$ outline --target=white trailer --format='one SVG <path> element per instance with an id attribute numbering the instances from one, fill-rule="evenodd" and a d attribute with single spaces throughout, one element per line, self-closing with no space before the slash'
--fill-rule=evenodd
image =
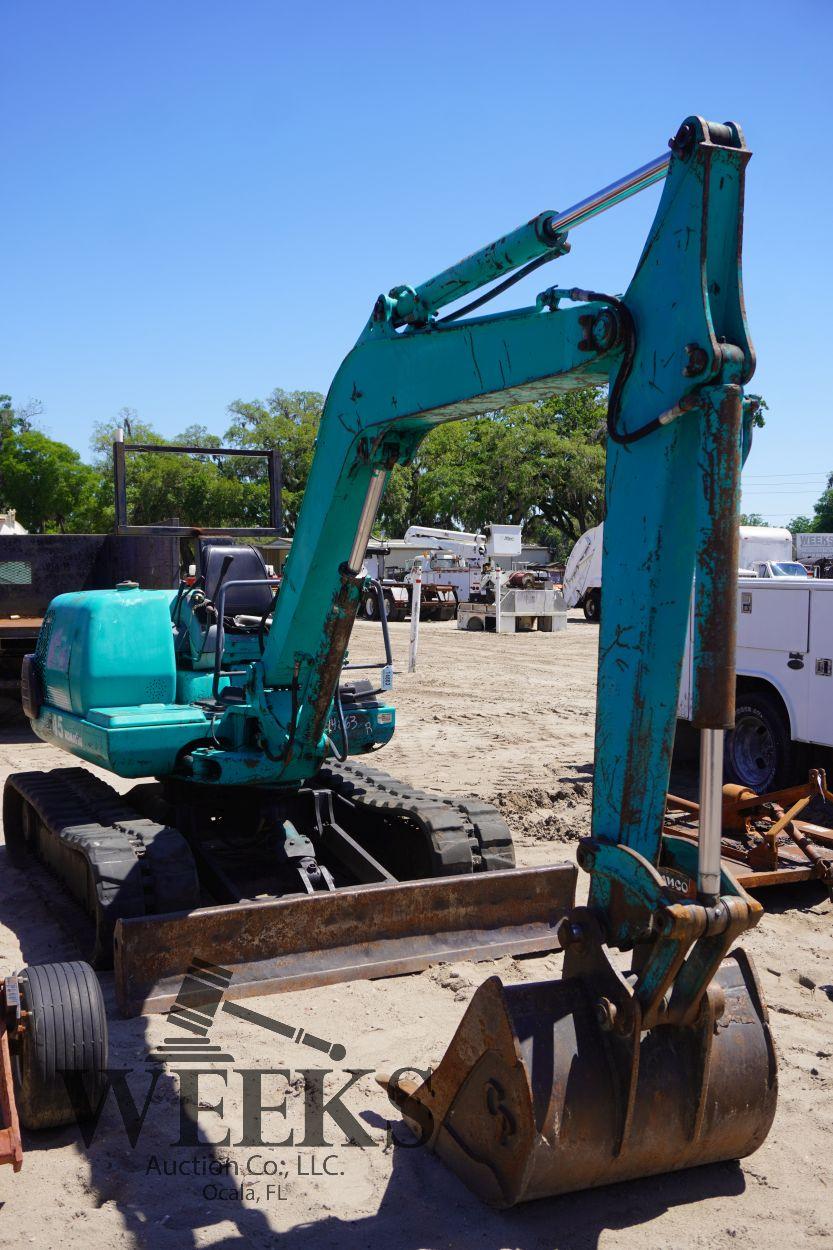
<path id="1" fill-rule="evenodd" d="M 807 570 L 793 558 L 793 537 L 788 529 L 774 527 L 740 526 L 739 561 L 740 569 L 761 578 L 788 578 L 801 580 L 807 577 Z"/>
<path id="2" fill-rule="evenodd" d="M 807 580 L 807 570 L 792 559 L 793 541 L 789 530 L 773 527 L 739 526 L 739 571 L 760 578 L 799 581 Z M 599 621 L 601 612 L 602 554 L 604 526 L 600 524 L 585 532 L 576 542 L 566 564 L 562 590 L 567 608 L 582 607 L 587 620 Z"/>
<path id="3" fill-rule="evenodd" d="M 587 621 L 600 620 L 601 600 L 601 582 L 603 535 L 603 523 L 583 533 L 573 547 L 565 567 L 562 590 L 566 608 L 582 607 Z"/>
<path id="4" fill-rule="evenodd" d="M 741 568 L 747 568 L 758 562 L 767 561 L 791 561 L 793 557 L 792 537 L 789 530 L 777 527 L 741 525 L 739 529 L 740 540 L 739 545 L 739 563 Z"/>
<path id="5" fill-rule="evenodd" d="M 726 735 L 725 760 L 727 777 L 761 794 L 794 782 L 801 764 L 801 743 L 824 749 L 833 746 L 833 581 L 806 578 L 803 583 L 781 578 L 764 579 L 739 577 L 738 585 L 737 649 L 736 654 L 737 692 L 735 729 Z M 691 719 L 692 654 L 691 649 L 692 626 L 690 621 L 681 685 L 678 713 L 682 720 Z"/>

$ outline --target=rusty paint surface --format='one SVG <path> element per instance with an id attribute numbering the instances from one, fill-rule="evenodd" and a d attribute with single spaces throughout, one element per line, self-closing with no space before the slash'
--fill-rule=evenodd
<path id="1" fill-rule="evenodd" d="M 309 732 L 309 745 L 314 746 L 321 737 L 329 718 L 332 702 L 340 675 L 359 605 L 359 578 L 343 576 L 342 586 L 335 599 L 324 629 L 322 644 L 314 666 L 313 691 L 314 711 Z"/>
<path id="2" fill-rule="evenodd" d="M 726 784 L 723 791 L 723 817 L 722 856 L 738 883 L 747 890 L 812 880 L 820 881 L 833 891 L 833 831 L 797 818 L 813 798 L 823 797 L 829 803 L 825 771 L 813 769 L 805 784 L 762 795 L 740 786 Z M 664 833 L 685 837 L 697 843 L 698 803 L 668 794 Z"/>
<path id="3" fill-rule="evenodd" d="M 702 490 L 700 505 L 705 514 L 699 518 L 698 583 L 695 595 L 693 660 L 692 723 L 698 728 L 733 728 L 735 719 L 735 657 L 737 598 L 737 570 L 739 562 L 739 532 L 737 522 L 740 499 L 741 438 L 742 407 L 740 386 L 723 387 L 723 396 L 717 408 L 705 407 L 701 446 Z"/>
<path id="4" fill-rule="evenodd" d="M 599 1020 L 596 986 L 585 977 L 507 987 L 493 976 L 478 989 L 440 1065 L 422 1086 L 412 1081 L 392 1086 L 383 1078 L 392 1101 L 423 1139 L 479 1197 L 498 1207 L 750 1154 L 763 1142 L 774 1117 L 777 1095 L 775 1056 L 766 1010 L 752 966 L 742 951 L 736 951 L 722 962 L 708 996 L 708 1005 L 695 1027 L 660 1026 L 641 1034 L 638 1021 L 626 1036 L 604 1030 Z"/>
<path id="5" fill-rule="evenodd" d="M 371 979 L 419 970 L 435 962 L 559 950 L 558 924 L 573 906 L 577 868 L 567 863 L 542 868 L 500 871 L 377 886 L 371 885 L 267 901 L 200 909 L 191 912 L 118 921 L 115 937 L 115 974 L 119 1007 L 125 1015 L 166 1010 L 175 998 L 182 977 L 195 957 L 210 958 L 234 971 L 229 998 L 291 990 L 358 979 Z"/>
<path id="6" fill-rule="evenodd" d="M 15 1172 L 19 1171 L 22 1165 L 22 1143 L 14 1095 L 8 1036 L 5 1020 L 0 1014 L 0 1164 L 11 1164 Z"/>

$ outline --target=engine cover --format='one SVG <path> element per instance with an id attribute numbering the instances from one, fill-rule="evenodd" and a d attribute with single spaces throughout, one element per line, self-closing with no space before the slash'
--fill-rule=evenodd
<path id="1" fill-rule="evenodd" d="M 151 703 L 172 704 L 176 695 L 176 669 L 170 609 L 172 591 L 142 591 L 131 584 L 114 590 L 72 592 L 55 597 L 47 611 L 34 655 L 44 704 L 83 716 L 92 708 L 133 706 Z"/>

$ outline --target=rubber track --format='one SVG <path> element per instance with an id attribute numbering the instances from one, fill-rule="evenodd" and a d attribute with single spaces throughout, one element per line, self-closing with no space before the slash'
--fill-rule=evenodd
<path id="1" fill-rule="evenodd" d="M 177 830 L 141 817 L 115 790 L 83 768 L 15 774 L 5 784 L 38 815 L 35 844 L 26 846 L 53 871 L 95 919 L 97 932 L 94 958 L 102 967 L 112 960 L 112 935 L 116 919 L 199 907 L 199 886 L 194 861 L 186 841 Z M 8 793 L 4 797 L 4 813 L 8 822 L 15 808 Z M 7 829 L 7 837 L 20 844 L 23 830 Z"/>
<path id="2" fill-rule="evenodd" d="M 515 857 L 511 831 L 495 807 L 478 799 L 436 795 L 410 786 L 381 771 L 351 761 L 340 764 L 329 763 L 318 773 L 314 784 L 323 783 L 343 797 L 360 806 L 413 821 L 430 837 L 436 855 L 442 866 L 439 875 L 496 870 L 515 867 Z"/>

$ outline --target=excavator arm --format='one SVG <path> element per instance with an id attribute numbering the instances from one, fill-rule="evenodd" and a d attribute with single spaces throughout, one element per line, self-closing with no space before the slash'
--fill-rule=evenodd
<path id="1" fill-rule="evenodd" d="M 617 776 L 609 807 L 633 813 L 634 829 L 616 841 L 656 842 L 662 771 L 669 759 L 685 616 L 697 549 L 705 553 L 714 534 L 704 490 L 724 509 L 736 485 L 740 443 L 737 424 L 742 384 L 755 367 L 743 317 L 738 268 L 743 168 L 748 157 L 738 130 L 690 120 L 681 128 L 669 157 L 659 158 L 565 214 L 545 213 L 416 289 L 401 286 L 379 299 L 359 340 L 340 368 L 327 395 L 316 452 L 264 655 L 250 667 L 245 717 L 258 723 L 253 737 L 236 706 L 214 730 L 220 745 L 197 748 L 186 760 L 195 777 L 210 782 L 292 784 L 315 775 L 331 748 L 326 730 L 360 596 L 362 559 L 389 472 L 412 458 L 423 437 L 438 424 L 570 389 L 613 382 L 609 503 L 617 522 L 612 597 L 640 605 L 640 620 L 628 618 L 627 635 L 602 644 L 602 680 L 608 690 L 599 740 L 601 773 Z M 567 251 L 566 229 L 666 175 L 666 183 L 652 232 L 624 299 L 556 287 L 542 293 L 533 307 L 493 316 L 439 321 L 438 309 L 500 276 L 502 281 Z M 717 496 L 703 458 L 716 437 L 738 449 L 722 472 L 735 476 Z M 648 744 L 644 761 L 622 754 L 621 745 L 636 697 L 643 699 L 652 723 L 634 726 L 635 736 Z M 710 589 L 698 598 L 699 639 L 704 640 L 712 618 Z M 717 414 L 723 384 L 733 386 L 730 420 Z M 641 810 L 630 807 L 622 787 L 636 775 Z M 643 643 L 656 658 L 650 669 L 628 659 L 643 653 Z M 617 485 L 636 463 L 636 493 Z M 652 536 L 661 530 L 670 536 L 659 555 Z M 646 796 L 642 768 L 658 782 Z M 726 614 L 726 585 L 717 612 Z M 597 823 L 611 820 L 600 806 Z M 644 498 L 645 479 L 656 485 Z M 690 516 L 700 506 L 696 528 Z M 658 592 L 666 606 L 656 611 Z"/>
<path id="2" fill-rule="evenodd" d="M 761 916 L 761 908 L 720 865 L 721 735 L 734 721 L 734 647 L 740 466 L 748 440 L 743 421 L 743 387 L 755 368 L 742 301 L 740 269 L 744 171 L 749 155 L 738 127 L 688 118 L 672 142 L 672 158 L 655 222 L 626 295 L 580 310 L 584 352 L 610 370 L 603 568 L 604 608 L 600 633 L 592 834 L 579 845 L 579 864 L 591 875 L 588 904 L 574 909 L 559 927 L 565 954 L 562 980 L 507 987 L 493 976 L 478 990 L 440 1065 L 422 1084 L 404 1075 L 380 1079 L 417 1134 L 487 1201 L 502 1205 L 750 1153 L 763 1141 L 775 1116 L 776 1056 L 758 981 L 745 952 L 729 948 Z M 698 585 L 693 652 L 695 720 L 701 734 L 700 846 L 662 834 L 686 624 L 695 574 Z M 604 325 L 612 325 L 613 347 L 598 343 Z M 629 971 L 618 952 L 631 952 Z"/>

